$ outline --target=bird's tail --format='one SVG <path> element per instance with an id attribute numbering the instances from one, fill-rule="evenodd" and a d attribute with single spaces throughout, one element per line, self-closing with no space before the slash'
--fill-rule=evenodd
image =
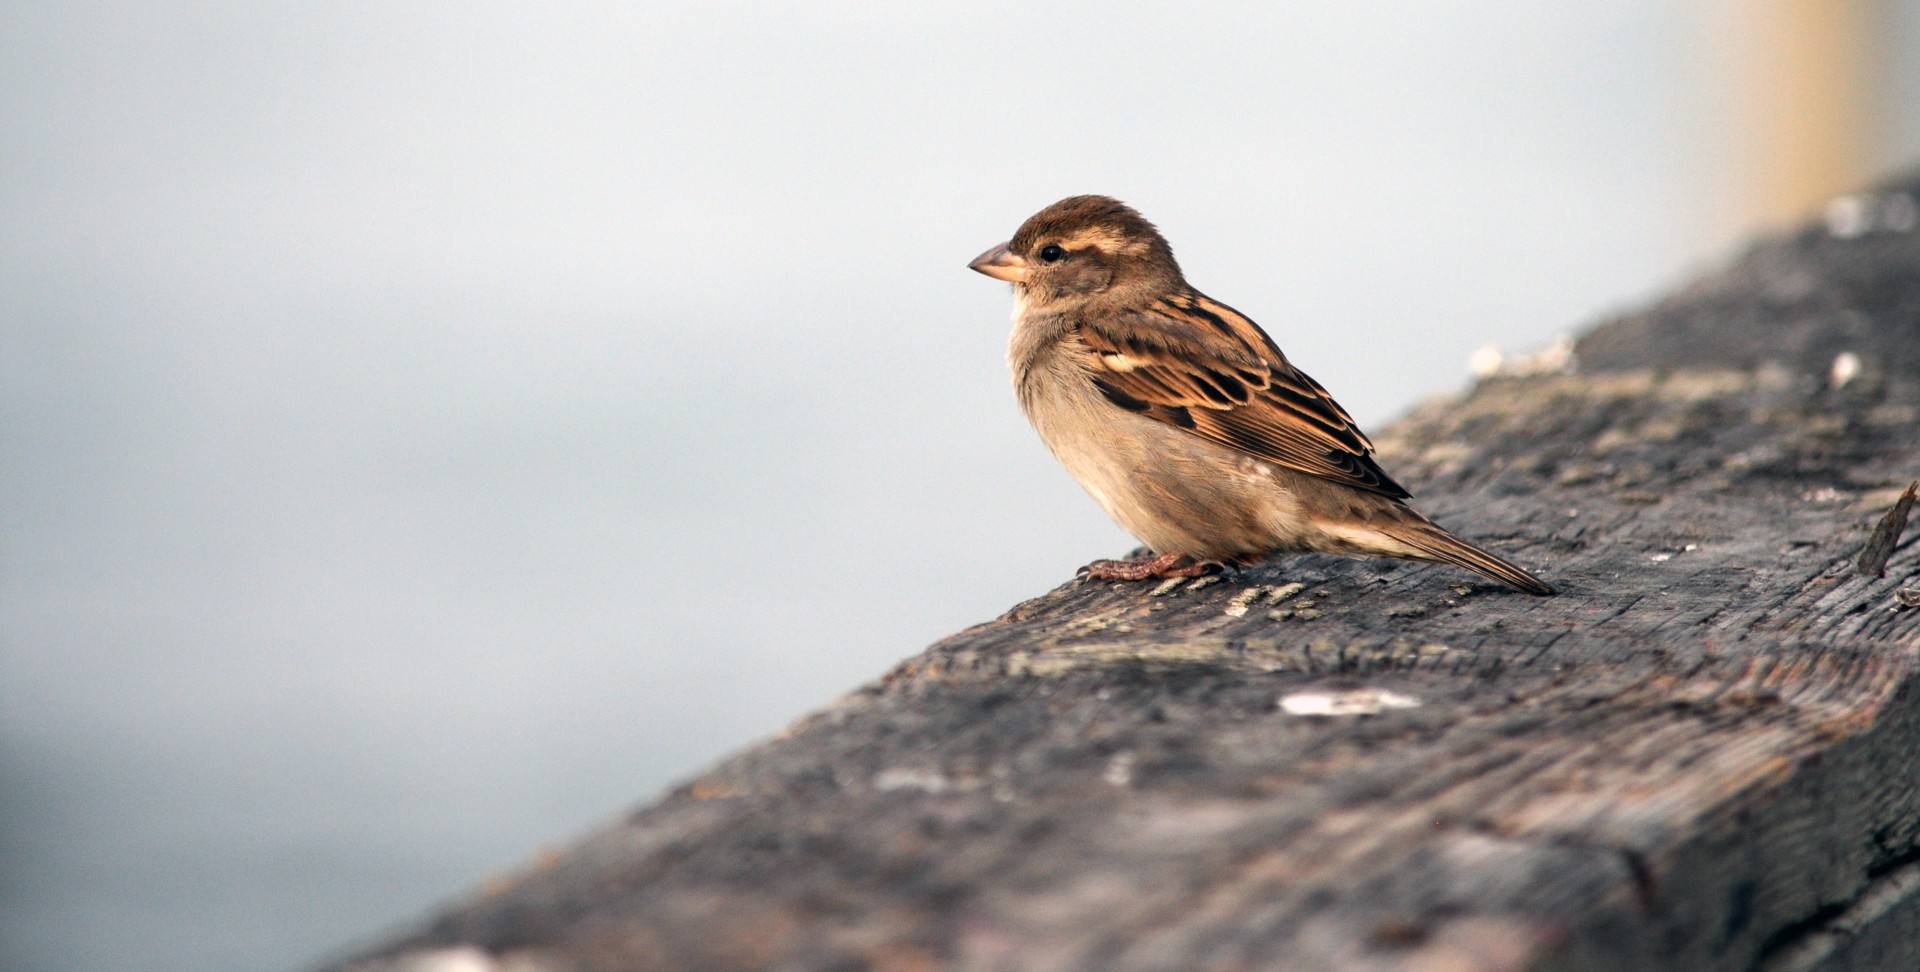
<path id="1" fill-rule="evenodd" d="M 1553 588 L 1526 571 L 1491 553 L 1464 541 L 1423 517 L 1396 524 L 1382 532 L 1414 549 L 1420 558 L 1451 564 L 1473 571 L 1521 592 L 1541 596 L 1556 594 Z"/>

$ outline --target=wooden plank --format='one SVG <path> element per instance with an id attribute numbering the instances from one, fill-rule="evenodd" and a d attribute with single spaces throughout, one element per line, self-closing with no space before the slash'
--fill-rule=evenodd
<path id="1" fill-rule="evenodd" d="M 549 860 L 535 864 L 334 969 L 1409 970 L 1580 969 L 1766 970 L 1911 969 L 1920 894 L 1920 612 L 1896 604 L 1895 591 L 1920 575 L 1920 544 L 1897 542 L 1881 579 L 1853 569 L 1868 532 L 1920 470 L 1920 238 L 1909 223 L 1835 237 L 1819 226 L 1767 244 L 1654 308 L 1605 324 L 1581 340 L 1570 368 L 1492 378 L 1462 396 L 1429 403 L 1379 437 L 1385 464 L 1443 524 L 1540 573 L 1566 593 L 1548 600 L 1515 595 L 1450 568 L 1310 556 L 1192 583 L 1069 584 L 933 646 L 881 678 Z M 1873 213 L 1913 212 L 1917 179 L 1859 199 Z"/>

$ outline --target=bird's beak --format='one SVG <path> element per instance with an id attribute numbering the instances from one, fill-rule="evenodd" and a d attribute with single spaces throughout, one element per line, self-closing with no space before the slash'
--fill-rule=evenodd
<path id="1" fill-rule="evenodd" d="M 994 278 L 1015 283 L 1025 282 L 1029 276 L 1029 266 L 1025 258 L 1011 252 L 1007 244 L 1003 243 L 988 250 L 977 257 L 968 264 L 969 268 Z"/>

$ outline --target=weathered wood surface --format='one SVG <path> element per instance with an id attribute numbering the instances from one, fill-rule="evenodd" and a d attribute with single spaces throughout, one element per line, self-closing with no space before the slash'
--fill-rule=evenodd
<path id="1" fill-rule="evenodd" d="M 1230 577 L 1171 585 L 1071 583 L 931 647 L 893 672 L 548 861 L 534 865 L 340 968 L 927 970 L 1906 970 L 1920 965 L 1920 611 L 1898 607 L 1894 593 L 1920 573 L 1920 548 L 1908 536 L 1877 579 L 1854 569 L 1868 532 L 1920 470 L 1920 179 L 1861 196 L 1868 226 L 1816 227 L 1764 245 L 1659 305 L 1588 333 L 1566 370 L 1491 378 L 1462 396 L 1429 403 L 1379 437 L 1385 464 L 1442 523 L 1537 571 L 1565 592 L 1550 600 L 1512 594 L 1456 569 L 1302 556 Z"/>

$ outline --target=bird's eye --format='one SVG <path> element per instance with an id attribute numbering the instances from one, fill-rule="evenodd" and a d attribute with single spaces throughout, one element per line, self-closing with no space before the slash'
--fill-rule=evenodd
<path id="1" fill-rule="evenodd" d="M 1048 263 L 1055 263 L 1065 258 L 1066 252 L 1059 244 L 1048 244 L 1039 251 L 1039 256 L 1042 261 Z"/>

